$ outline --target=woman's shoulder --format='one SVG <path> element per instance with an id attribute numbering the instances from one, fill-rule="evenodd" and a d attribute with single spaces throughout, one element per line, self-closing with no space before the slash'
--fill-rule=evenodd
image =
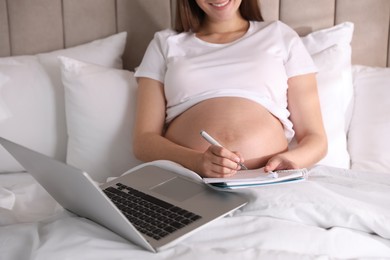
<path id="1" fill-rule="evenodd" d="M 164 46 L 173 44 L 175 45 L 180 42 L 187 38 L 193 33 L 189 32 L 182 32 L 180 33 L 172 29 L 164 29 L 166 30 L 162 30 L 155 33 L 154 37 L 154 41 L 158 43 L 159 45 Z"/>
<path id="2" fill-rule="evenodd" d="M 174 30 L 169 28 L 167 29 L 163 29 L 165 30 L 158 31 L 154 34 L 154 38 L 157 39 L 162 40 L 162 39 L 164 40 L 170 37 L 179 34 Z"/>

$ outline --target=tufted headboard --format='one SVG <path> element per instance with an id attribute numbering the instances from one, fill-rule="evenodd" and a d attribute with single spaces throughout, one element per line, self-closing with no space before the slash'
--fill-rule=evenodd
<path id="1" fill-rule="evenodd" d="M 0 57 L 40 53 L 73 46 L 122 31 L 128 31 L 128 38 L 124 61 L 125 68 L 132 69 L 139 64 L 145 50 L 155 31 L 169 27 L 173 24 L 175 9 L 175 0 L 0 0 Z M 304 35 L 315 30 L 332 26 L 344 21 L 352 21 L 355 25 L 355 31 L 352 44 L 353 52 L 352 63 L 370 66 L 390 67 L 390 46 L 389 42 L 390 18 L 390 0 L 260 0 L 263 15 L 266 20 L 281 20 L 295 29 L 300 35 Z"/>

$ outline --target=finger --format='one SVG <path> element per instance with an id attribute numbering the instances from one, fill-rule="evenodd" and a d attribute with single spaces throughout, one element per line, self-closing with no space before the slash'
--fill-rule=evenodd
<path id="1" fill-rule="evenodd" d="M 232 176 L 237 173 L 238 169 L 232 169 L 216 164 L 213 163 L 209 161 L 204 165 L 204 170 L 203 172 L 205 177 L 211 177 L 216 178 L 214 177 L 221 178 L 228 177 Z"/>
<path id="2" fill-rule="evenodd" d="M 299 169 L 298 165 L 291 161 L 281 157 L 274 157 L 269 160 L 264 169 L 265 172 L 279 170 Z"/>
<path id="3" fill-rule="evenodd" d="M 205 178 L 206 177 L 227 177 L 231 176 L 235 174 L 239 168 L 238 164 L 226 158 L 221 157 L 217 155 L 216 155 L 212 151 L 211 145 L 208 150 L 206 150 L 203 154 L 202 159 L 199 164 L 201 165 L 201 171 Z M 216 152 L 217 154 L 221 154 L 222 153 Z M 221 148 L 217 148 L 217 150 L 219 149 Z"/>
<path id="4" fill-rule="evenodd" d="M 232 152 L 237 156 L 238 156 L 239 160 L 240 158 L 240 163 L 244 163 L 245 161 L 245 160 L 241 155 L 239 152 L 235 151 Z"/>
<path id="5" fill-rule="evenodd" d="M 237 173 L 238 169 L 232 169 L 220 166 L 221 165 L 214 165 L 212 169 L 211 175 L 214 177 L 221 178 L 231 177 Z"/>
<path id="6" fill-rule="evenodd" d="M 267 163 L 264 168 L 265 173 L 266 172 L 273 171 L 277 168 L 280 163 L 280 160 L 272 158 L 267 162 Z"/>
<path id="7" fill-rule="evenodd" d="M 240 156 L 233 152 L 223 147 L 212 145 L 209 149 L 215 156 L 216 154 L 216 159 L 215 163 L 224 166 L 234 169 L 236 169 L 238 164 L 242 162 Z"/>

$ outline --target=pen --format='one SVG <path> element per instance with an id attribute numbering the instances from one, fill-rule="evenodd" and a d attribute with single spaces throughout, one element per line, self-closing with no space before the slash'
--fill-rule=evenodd
<path id="1" fill-rule="evenodd" d="M 200 133 L 201 136 L 208 142 L 213 145 L 219 146 L 220 147 L 224 147 L 218 142 L 206 132 L 203 129 Z M 248 170 L 248 168 L 242 163 L 238 163 L 242 169 Z"/>

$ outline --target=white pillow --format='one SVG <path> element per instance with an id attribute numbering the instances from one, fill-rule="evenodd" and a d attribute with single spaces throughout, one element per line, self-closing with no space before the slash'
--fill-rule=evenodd
<path id="1" fill-rule="evenodd" d="M 352 164 L 352 169 L 358 170 L 384 172 L 390 173 L 390 79 L 390 68 L 385 68 L 361 66 L 354 66 L 353 68 L 355 95 L 355 102 L 353 115 L 348 136 L 348 143 Z"/>
<path id="2" fill-rule="evenodd" d="M 64 55 L 106 66 L 110 66 L 118 68 L 122 67 L 121 57 L 125 46 L 127 33 L 123 32 L 106 38 L 71 48 L 42 54 L 35 55 L 0 58 L 0 74 L 10 79 L 2 86 L 1 98 L 12 116 L 4 121 L 0 122 L 0 136 L 11 140 L 59 160 L 65 161 L 67 138 L 64 105 L 63 86 L 61 81 L 59 64 L 57 56 Z M 0 146 L 0 172 L 22 171 L 23 167 L 7 152 Z"/>
<path id="3" fill-rule="evenodd" d="M 65 88 L 66 117 L 68 128 L 68 144 L 67 163 L 84 170 L 90 174 L 95 181 L 105 182 L 107 177 L 120 175 L 129 169 L 141 163 L 134 158 L 132 150 L 132 134 L 135 112 L 137 83 L 131 71 L 114 69 L 86 63 L 61 56 L 62 70 L 62 78 Z"/>
<path id="4" fill-rule="evenodd" d="M 319 164 L 343 168 L 350 168 L 350 156 L 347 148 L 346 133 L 350 120 L 353 102 L 353 90 L 351 66 L 351 43 L 354 27 L 349 21 L 330 28 L 317 31 L 301 38 L 312 57 L 318 69 L 317 78 L 318 88 L 324 125 L 328 139 L 328 153 L 325 158 L 320 161 Z"/>

